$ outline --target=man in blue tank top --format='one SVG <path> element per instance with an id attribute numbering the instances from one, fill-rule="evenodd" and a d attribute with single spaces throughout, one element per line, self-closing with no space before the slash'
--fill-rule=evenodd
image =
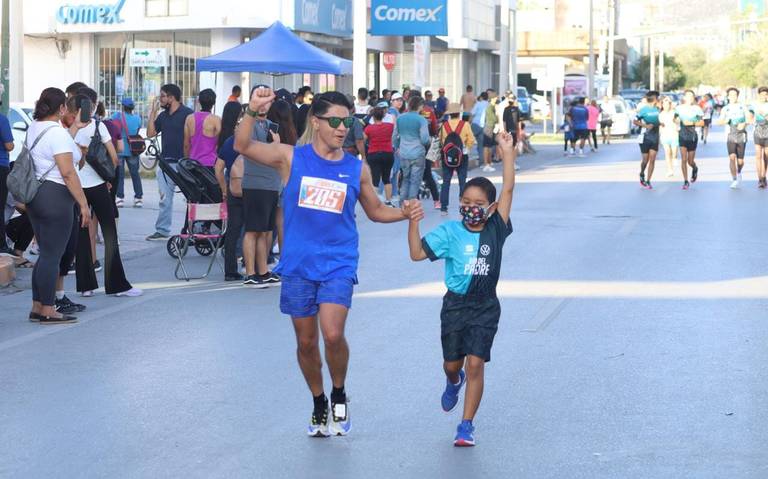
<path id="1" fill-rule="evenodd" d="M 345 95 L 333 91 L 314 97 L 308 119 L 315 132 L 313 143 L 297 147 L 281 144 L 278 138 L 271 143 L 253 142 L 249 134 L 256 112 L 267 109 L 276 97 L 270 88 L 259 88 L 253 92 L 243 123 L 236 133 L 235 148 L 248 159 L 276 169 L 283 178 L 284 244 L 277 272 L 282 276 L 280 308 L 283 313 L 291 316 L 297 339 L 298 361 L 314 400 L 314 407 L 308 430 L 310 436 L 346 435 L 351 427 L 346 394 L 344 387 L 350 350 L 344 336 L 344 329 L 357 276 L 359 252 L 354 208 L 359 201 L 368 218 L 376 222 L 388 223 L 405 220 L 422 212 L 419 202 L 405 202 L 402 209 L 389 208 L 377 198 L 368 166 L 343 150 L 344 140 L 355 119 L 350 113 L 351 105 Z M 330 408 L 324 392 L 319 344 L 319 330 L 323 335 L 326 357 L 333 384 Z"/>

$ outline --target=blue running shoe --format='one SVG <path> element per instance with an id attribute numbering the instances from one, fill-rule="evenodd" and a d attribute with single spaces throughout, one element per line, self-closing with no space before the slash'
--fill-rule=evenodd
<path id="1" fill-rule="evenodd" d="M 470 420 L 464 420 L 457 426 L 457 433 L 454 442 L 454 446 L 459 447 L 470 447 L 475 446 L 474 431 L 475 429 Z"/>
<path id="2" fill-rule="evenodd" d="M 328 417 L 329 413 L 327 399 L 322 413 L 317 412 L 313 412 L 310 421 L 307 432 L 310 437 L 318 437 L 320 438 L 329 436 Z"/>
<path id="3" fill-rule="evenodd" d="M 329 425 L 329 429 L 330 435 L 341 436 L 345 436 L 351 431 L 351 422 L 348 409 L 348 404 L 349 400 L 348 399 L 343 403 L 336 403 L 332 401 L 331 406 L 331 421 Z"/>
<path id="4" fill-rule="evenodd" d="M 442 407 L 445 412 L 450 412 L 458 405 L 459 393 L 465 382 L 465 373 L 463 369 L 459 371 L 460 381 L 458 385 L 452 384 L 450 380 L 446 378 L 446 386 L 441 398 Z"/>

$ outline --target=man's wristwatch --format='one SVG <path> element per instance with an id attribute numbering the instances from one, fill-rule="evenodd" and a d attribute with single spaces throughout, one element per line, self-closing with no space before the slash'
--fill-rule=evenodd
<path id="1" fill-rule="evenodd" d="M 258 112 L 250 109 L 250 106 L 247 106 L 246 109 L 245 113 L 253 118 L 257 117 L 258 116 Z"/>

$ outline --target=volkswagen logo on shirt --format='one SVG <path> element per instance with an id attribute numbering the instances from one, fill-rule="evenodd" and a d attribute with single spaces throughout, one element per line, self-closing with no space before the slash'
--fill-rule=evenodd
<path id="1" fill-rule="evenodd" d="M 486 256 L 490 255 L 491 250 L 489 245 L 488 245 L 485 244 L 480 247 L 480 253 L 482 256 Z"/>

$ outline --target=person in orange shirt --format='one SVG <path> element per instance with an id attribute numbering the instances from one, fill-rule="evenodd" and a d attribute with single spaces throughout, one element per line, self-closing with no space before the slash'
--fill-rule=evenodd
<path id="1" fill-rule="evenodd" d="M 228 98 L 228 102 L 240 102 L 240 99 L 242 91 L 240 86 L 238 85 L 234 85 L 236 86 L 233 86 L 231 95 Z"/>
<path id="2" fill-rule="evenodd" d="M 440 204 L 441 214 L 445 217 L 448 213 L 448 209 L 450 190 L 450 184 L 454 173 L 457 174 L 459 182 L 459 198 L 462 195 L 467 177 L 469 157 L 469 151 L 476 141 L 471 129 L 470 124 L 460 119 L 461 111 L 461 106 L 457 103 L 451 103 L 448 107 L 446 113 L 450 118 L 442 124 L 439 132 L 441 149 L 441 160 L 443 160 L 442 156 L 442 150 L 445 149 L 447 139 L 450 133 L 454 132 L 458 134 L 461 139 L 463 152 L 462 158 L 458 166 L 454 167 L 447 166 L 444 161 L 442 165 L 442 184 L 440 198 Z"/>

